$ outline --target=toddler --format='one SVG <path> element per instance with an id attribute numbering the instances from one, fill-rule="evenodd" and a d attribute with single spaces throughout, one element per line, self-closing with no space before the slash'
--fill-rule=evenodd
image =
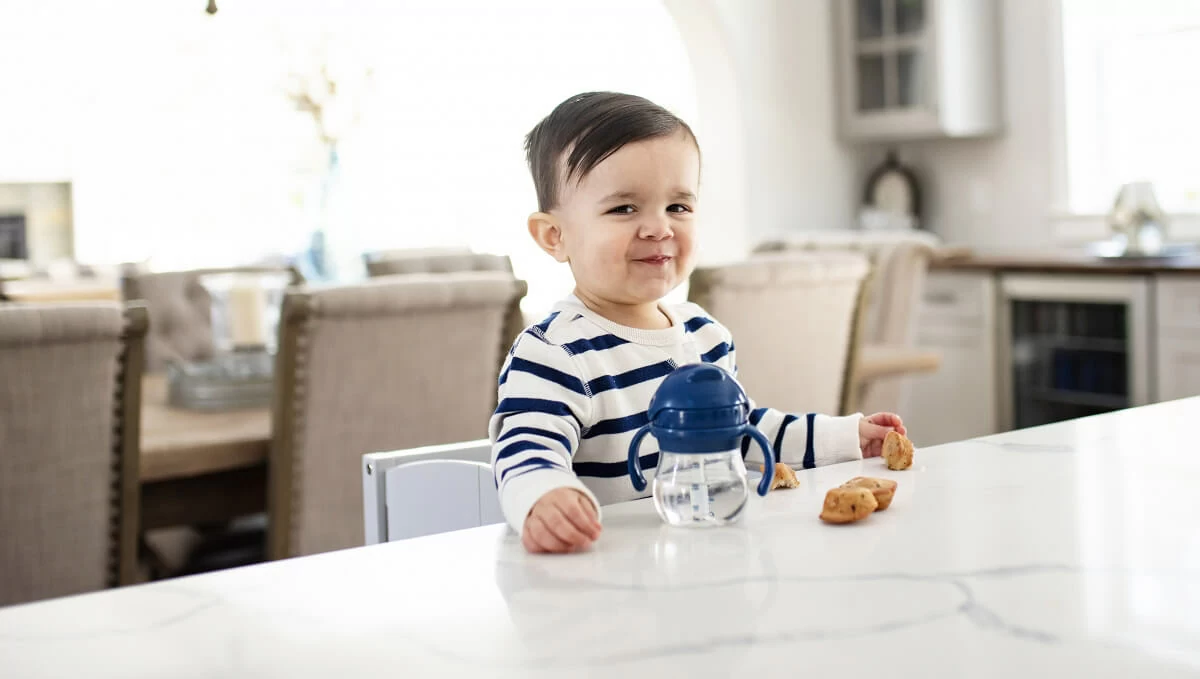
<path id="1" fill-rule="evenodd" d="M 515 341 L 499 377 L 499 403 L 489 425 L 493 467 L 503 513 L 529 552 L 566 553 L 588 547 L 601 534 L 600 505 L 641 498 L 627 474 L 628 445 L 635 432 L 646 423 L 649 401 L 664 377 L 678 366 L 698 362 L 714 363 L 737 375 L 735 344 L 728 330 L 695 304 L 664 305 L 662 298 L 687 279 L 692 270 L 701 167 L 699 144 L 687 123 L 644 98 L 619 93 L 598 92 L 576 95 L 561 103 L 528 134 L 525 147 L 538 198 L 538 211 L 528 219 L 529 234 L 547 254 L 569 265 L 575 282 L 573 295 L 559 303 L 545 320 L 525 330 Z M 834 417 L 816 414 L 794 415 L 752 405 L 750 420 L 773 443 L 778 460 L 799 469 L 880 455 L 883 438 L 891 429 L 906 434 L 901 418 L 891 413 Z M 656 467 L 657 451 L 640 450 L 642 468 Z M 761 453 L 749 446 L 748 462 L 761 462 Z"/>

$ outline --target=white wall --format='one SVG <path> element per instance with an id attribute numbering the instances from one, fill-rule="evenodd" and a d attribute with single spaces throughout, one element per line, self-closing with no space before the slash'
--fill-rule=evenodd
<path id="1" fill-rule="evenodd" d="M 900 160 L 914 167 L 921 181 L 929 228 L 949 242 L 984 248 L 1008 249 L 1048 247 L 1055 241 L 1050 221 L 1057 197 L 1066 195 L 1060 184 L 1062 129 L 1058 108 L 1061 104 L 1060 70 L 1052 67 L 1058 59 L 1058 2 L 1047 0 L 1001 0 L 1002 81 L 1006 128 L 997 138 L 973 140 L 941 140 L 898 145 Z M 873 146 L 860 151 L 858 185 L 865 181 L 871 169 L 883 159 L 884 148 Z"/>
<path id="2" fill-rule="evenodd" d="M 664 5 L 674 20 L 691 66 L 697 115 L 688 122 L 697 136 L 702 148 L 701 198 L 696 249 L 696 260 L 706 264 L 719 263 L 747 250 L 745 207 L 747 203 L 746 156 L 740 88 L 730 55 L 729 41 L 724 23 L 711 4 L 692 0 L 664 0 Z"/>

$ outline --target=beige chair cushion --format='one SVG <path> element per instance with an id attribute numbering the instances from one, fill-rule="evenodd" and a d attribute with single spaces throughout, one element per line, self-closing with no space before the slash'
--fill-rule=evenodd
<path id="1" fill-rule="evenodd" d="M 85 304 L 7 305 L 0 307 L 0 439 L 0 579 L 0 605 L 98 590 L 109 584 L 113 562 L 117 470 L 114 465 L 117 407 L 116 397 L 124 320 L 122 307 L 114 302 Z"/>
<path id="2" fill-rule="evenodd" d="M 525 287 L 506 272 L 388 276 L 348 287 L 296 289 L 286 300 L 281 339 L 280 375 L 292 375 L 293 384 L 284 384 L 276 414 L 276 445 L 272 465 L 272 556 L 311 554 L 363 544 L 363 496 L 359 468 L 362 454 L 484 438 L 495 401 L 501 330 L 506 312 Z M 286 479 L 275 472 L 289 468 Z"/>
<path id="3" fill-rule="evenodd" d="M 814 412 L 833 414 L 840 413 L 860 290 L 870 266 L 864 255 L 830 252 L 762 254 L 747 262 L 711 268 L 698 268 L 692 275 L 689 296 L 729 329 L 733 335 L 740 381 L 756 404 L 795 413 Z"/>

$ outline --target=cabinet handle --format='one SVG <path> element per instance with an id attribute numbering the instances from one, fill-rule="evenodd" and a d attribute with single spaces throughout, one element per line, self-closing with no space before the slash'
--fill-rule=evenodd
<path id="1" fill-rule="evenodd" d="M 957 295 L 951 291 L 939 291 L 937 292 L 927 292 L 924 297 L 925 302 L 936 304 L 954 304 L 957 300 Z"/>

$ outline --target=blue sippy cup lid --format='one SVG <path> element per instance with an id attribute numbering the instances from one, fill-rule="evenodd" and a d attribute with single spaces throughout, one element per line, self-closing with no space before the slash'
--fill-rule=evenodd
<path id="1" fill-rule="evenodd" d="M 664 449 L 673 450 L 700 448 L 723 450 L 731 439 L 736 442 L 748 420 L 749 400 L 741 386 L 729 372 L 715 365 L 702 363 L 681 366 L 667 376 L 658 388 L 651 400 L 647 415 L 655 435 Z M 712 441 L 711 445 L 702 445 L 697 435 Z M 681 447 L 680 437 L 690 439 Z"/>
<path id="2" fill-rule="evenodd" d="M 750 401 L 732 374 L 713 364 L 689 364 L 677 368 L 664 379 L 651 399 L 647 414 L 649 423 L 639 429 L 629 443 L 628 468 L 635 489 L 642 492 L 648 484 L 640 466 L 639 447 L 646 434 L 653 434 L 663 454 L 737 454 L 743 440 L 748 436 L 762 448 L 766 471 L 758 484 L 758 495 L 766 495 L 774 475 L 774 456 L 770 443 L 749 421 Z M 662 466 L 667 458 L 660 456 L 658 464 Z"/>

